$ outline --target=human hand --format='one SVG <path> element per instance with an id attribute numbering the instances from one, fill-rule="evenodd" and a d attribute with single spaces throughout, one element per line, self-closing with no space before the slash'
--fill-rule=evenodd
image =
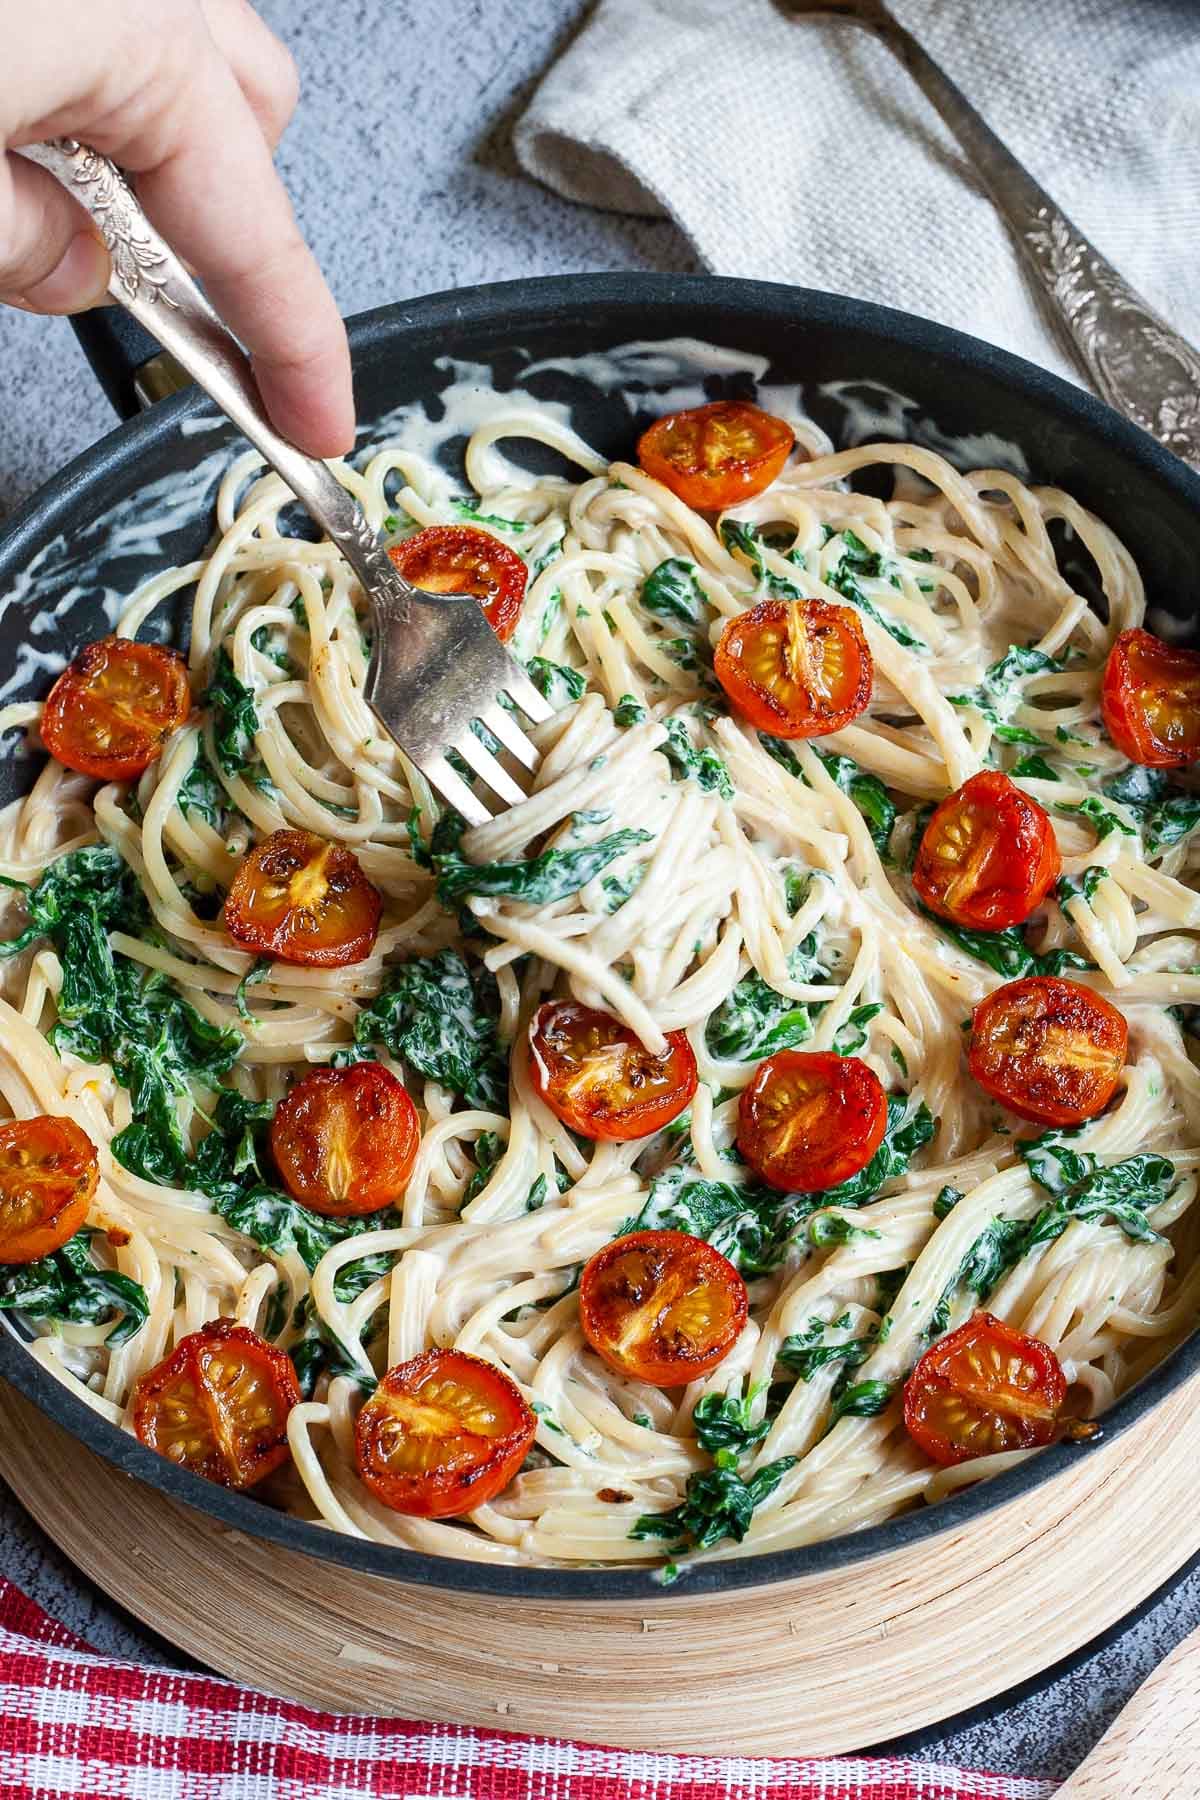
<path id="1" fill-rule="evenodd" d="M 0 102 L 0 300 L 37 312 L 63 314 L 104 303 L 110 267 L 108 253 L 83 211 L 47 172 L 12 152 L 21 145 L 66 135 L 86 142 L 136 176 L 138 197 L 158 229 L 201 278 L 214 305 L 250 350 L 261 395 L 277 428 L 310 454 L 327 457 L 348 451 L 355 436 L 349 353 L 337 306 L 298 228 L 271 156 L 296 103 L 299 82 L 291 56 L 244 0 L 37 0 L 0 0 L 0 38 L 7 61 Z"/>

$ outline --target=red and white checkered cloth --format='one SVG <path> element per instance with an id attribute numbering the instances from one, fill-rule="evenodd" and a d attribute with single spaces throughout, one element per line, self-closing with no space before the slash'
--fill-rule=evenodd
<path id="1" fill-rule="evenodd" d="M 1056 1784 L 898 1761 L 730 1758 L 626 1752 L 498 1732 L 324 1713 L 280 1701 L 212 1677 L 119 1662 L 96 1654 L 10 1583 L 0 1581 L 0 1800 L 359 1800 L 672 1800 L 1048 1800 Z"/>

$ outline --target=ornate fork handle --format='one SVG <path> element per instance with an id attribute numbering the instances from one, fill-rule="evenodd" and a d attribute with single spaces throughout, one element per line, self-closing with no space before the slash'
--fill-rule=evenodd
<path id="1" fill-rule="evenodd" d="M 310 458 L 273 428 L 263 406 L 247 356 L 165 241 L 157 234 L 116 165 L 89 148 L 66 139 L 26 146 L 21 153 L 47 169 L 91 216 L 110 252 L 113 267 L 108 290 L 167 349 L 264 456 L 346 558 L 364 586 L 378 627 L 408 624 L 413 590 L 401 577 L 356 502 L 323 462 Z"/>
<path id="2" fill-rule="evenodd" d="M 1187 462 L 1200 467 L 1200 354 L 1139 296 L 1033 178 L 915 38 L 887 10 L 881 0 L 834 1 L 833 9 L 879 32 L 957 138 L 1013 234 L 1041 288 L 1047 316 L 1064 344 L 1106 400 Z"/>

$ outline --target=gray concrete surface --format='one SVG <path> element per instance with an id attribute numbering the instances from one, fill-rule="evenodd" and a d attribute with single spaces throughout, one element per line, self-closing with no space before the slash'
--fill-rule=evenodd
<path id="1" fill-rule="evenodd" d="M 509 125 L 542 68 L 578 26 L 581 0 L 514 0 L 504 8 L 484 0 L 261 0 L 261 10 L 295 50 L 304 79 L 303 107 L 281 150 L 281 164 L 302 221 L 346 313 L 419 292 L 529 274 L 631 267 L 687 272 L 697 267 L 690 248 L 669 224 L 584 212 L 535 187 L 518 172 L 508 141 Z M 1200 1572 L 1194 1572 L 1136 1622 L 1040 1690 L 992 1706 L 984 1716 L 923 1736 L 918 1750 L 927 1757 L 1020 1774 L 1065 1778 L 1152 1666 L 1200 1619 Z M 0 316 L 0 512 L 12 509 L 59 465 L 112 426 L 107 404 L 91 382 L 67 325 L 11 313 Z M 12 1496 L 0 1490 L 0 1570 L 103 1652 L 178 1665 L 180 1657 L 109 1602 L 49 1544 Z"/>

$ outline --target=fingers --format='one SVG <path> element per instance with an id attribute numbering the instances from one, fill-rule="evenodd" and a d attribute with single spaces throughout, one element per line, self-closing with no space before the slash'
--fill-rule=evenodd
<path id="1" fill-rule="evenodd" d="M 269 145 L 275 149 L 294 112 L 299 93 L 299 76 L 291 52 L 268 28 L 246 0 L 201 0 L 201 8 L 211 37 L 230 68 Z"/>
<path id="2" fill-rule="evenodd" d="M 27 0 L 0 0 L 0 37 L 13 51 L 0 91 L 0 129 L 10 145 L 67 135 L 91 144 L 136 175 L 139 198 L 164 236 L 203 281 L 216 308 L 250 349 L 262 397 L 278 429 L 312 455 L 333 456 L 353 446 L 354 420 L 348 346 L 335 303 L 297 227 L 267 144 L 285 123 L 294 97 L 294 74 L 287 53 L 241 0 L 203 0 L 208 18 L 197 0 L 42 0 L 54 18 L 43 39 L 29 29 Z M 74 310 L 102 296 L 108 268 L 82 215 L 46 173 L 11 156 L 0 160 L 0 291 L 41 310 Z M 206 18 L 229 48 L 239 74 L 217 47 Z M 60 39 L 71 43 L 71 58 L 48 53 Z"/>
<path id="3" fill-rule="evenodd" d="M 227 64 L 213 52 L 203 68 L 189 71 L 183 96 L 131 143 L 98 144 L 138 173 L 138 194 L 164 236 L 199 273 L 215 306 L 250 349 L 262 397 L 278 429 L 312 455 L 341 455 L 353 445 L 354 421 L 348 345 L 335 302 L 299 232 L 258 123 Z"/>
<path id="4" fill-rule="evenodd" d="M 47 172 L 19 156 L 7 155 L 0 162 L 0 300 L 32 311 L 55 314 L 81 311 L 106 301 L 111 259 L 86 215 Z"/>

